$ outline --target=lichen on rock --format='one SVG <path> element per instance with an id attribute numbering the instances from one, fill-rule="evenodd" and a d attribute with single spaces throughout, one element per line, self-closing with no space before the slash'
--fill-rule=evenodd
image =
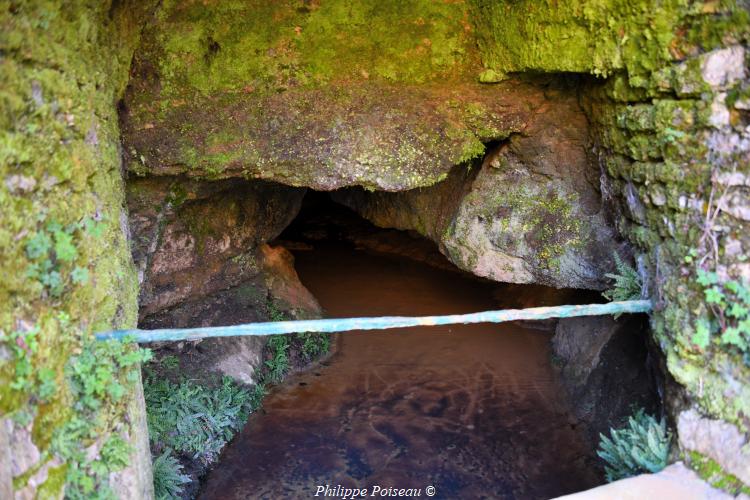
<path id="1" fill-rule="evenodd" d="M 502 139 L 524 128 L 535 90 L 516 82 L 489 86 L 478 83 L 478 56 L 465 2 L 323 2 L 297 7 L 294 1 L 209 4 L 198 2 L 167 2 L 145 30 L 143 43 L 137 54 L 122 116 L 127 169 L 143 175 L 184 175 L 203 178 L 252 177 L 323 190 L 354 185 L 390 191 L 429 186 L 444 177 L 452 166 L 483 154 L 485 142 Z"/>
<path id="2" fill-rule="evenodd" d="M 515 134 L 489 152 L 482 162 L 455 167 L 447 179 L 431 187 L 396 193 L 370 193 L 354 190 L 334 193 L 335 198 L 353 208 L 379 226 L 414 230 L 436 242 L 444 254 L 457 266 L 476 275 L 499 281 L 515 283 L 535 283 L 561 287 L 602 289 L 607 285 L 603 275 L 611 268 L 613 253 L 621 251 L 617 239 L 611 228 L 598 186 L 599 176 L 587 152 L 587 123 L 572 91 L 552 86 L 547 92 L 547 99 L 536 105 L 528 120 L 523 134 Z"/>

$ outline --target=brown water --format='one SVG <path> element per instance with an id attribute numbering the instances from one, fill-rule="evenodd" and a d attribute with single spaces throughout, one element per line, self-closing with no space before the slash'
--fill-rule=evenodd
<path id="1" fill-rule="evenodd" d="M 567 409 L 564 393 L 549 363 L 549 334 L 511 324 L 429 327 L 377 332 L 340 334 L 335 355 L 324 365 L 288 380 L 264 400 L 264 411 L 253 415 L 244 430 L 225 450 L 216 469 L 208 475 L 201 499 L 314 498 L 318 486 L 421 488 L 424 499 L 427 486 L 434 486 L 437 498 L 547 498 L 594 486 L 599 480 L 590 463 L 591 454 Z M 329 317 L 464 313 L 499 308 L 487 284 L 403 259 L 373 255 L 337 246 L 319 246 L 315 251 L 297 252 L 297 268 L 301 279 L 327 311 Z"/>

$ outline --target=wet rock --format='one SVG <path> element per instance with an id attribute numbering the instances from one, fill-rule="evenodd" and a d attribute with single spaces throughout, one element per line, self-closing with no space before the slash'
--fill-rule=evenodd
<path id="1" fill-rule="evenodd" d="M 447 89 L 418 88 L 365 83 L 360 87 L 345 87 L 322 90 L 293 90 L 263 97 L 243 96 L 217 110 L 213 101 L 170 108 L 162 121 L 149 115 L 144 119 L 157 125 L 145 129 L 137 116 L 126 116 L 123 127 L 131 171 L 153 175 L 183 175 L 210 178 L 251 177 L 322 190 L 357 185 L 390 191 L 396 191 L 431 185 L 443 178 L 452 166 L 479 156 L 484 150 L 483 143 L 506 138 L 510 134 L 524 130 L 529 114 L 527 109 L 541 100 L 537 90 L 527 86 L 498 88 L 467 84 Z M 189 134 L 182 133 L 183 123 L 191 123 Z M 263 119 L 269 113 L 274 120 Z"/>
<path id="2" fill-rule="evenodd" d="M 746 437 L 733 425 L 723 421 L 702 417 L 694 408 L 678 414 L 677 425 L 680 446 L 684 450 L 696 451 L 714 460 L 727 472 L 737 477 L 746 484 L 750 484 L 750 445 Z"/>
<path id="3" fill-rule="evenodd" d="M 143 321 L 143 325 L 148 328 L 175 327 L 179 328 L 241 324 L 262 321 L 278 320 L 278 315 L 295 319 L 313 319 L 321 317 L 322 311 L 316 300 L 300 281 L 294 269 L 293 256 L 284 248 L 261 245 L 258 255 L 259 274 L 237 286 L 190 300 L 147 317 Z M 256 372 L 262 365 L 266 337 L 219 337 L 179 345 L 170 345 L 164 347 L 180 356 L 181 372 L 204 378 L 209 373 L 230 377 L 243 384 L 252 385 L 258 382 Z"/>
<path id="4" fill-rule="evenodd" d="M 263 258 L 263 267 L 266 285 L 275 307 L 293 319 L 315 319 L 322 317 L 322 310 L 315 297 L 301 283 L 294 267 L 294 258 L 290 252 L 281 246 L 273 247 L 263 244 L 261 251 Z"/>
<path id="5" fill-rule="evenodd" d="M 11 458 L 11 473 L 13 478 L 19 477 L 38 464 L 41 459 L 41 455 L 37 447 L 33 442 L 31 432 L 29 428 L 15 424 L 11 419 L 6 419 L 1 423 L 5 426 L 5 431 L 9 439 L 9 446 L 12 451 Z"/>
<path id="6" fill-rule="evenodd" d="M 656 474 L 644 474 L 621 480 L 589 490 L 557 498 L 568 500 L 605 500 L 650 498 L 684 500 L 729 500 L 735 498 L 722 491 L 712 487 L 681 462 L 673 464 Z"/>
<path id="7" fill-rule="evenodd" d="M 146 328 L 179 328 L 241 324 L 271 319 L 271 309 L 293 318 L 316 318 L 321 314 L 319 305 L 299 281 L 293 267 L 293 257 L 283 248 L 272 248 L 264 243 L 274 238 L 288 225 L 299 209 L 304 190 L 261 181 L 236 180 L 204 182 L 170 178 L 133 179 L 128 185 L 128 200 L 135 261 L 142 281 L 140 301 L 140 326 Z M 191 342 L 178 346 L 163 347 L 180 355 L 183 372 L 204 376 L 208 373 L 229 376 L 243 384 L 255 384 L 255 370 L 261 364 L 265 339 L 254 337 L 234 337 Z"/>
<path id="8" fill-rule="evenodd" d="M 134 258 L 141 280 L 140 311 L 142 318 L 168 308 L 237 286 L 261 273 L 257 247 L 278 235 L 297 213 L 304 191 L 271 183 L 239 181 L 205 183 L 163 179 L 138 179 L 128 184 L 128 199 Z"/>
<path id="9" fill-rule="evenodd" d="M 599 173 L 592 166 L 587 154 L 587 123 L 573 95 L 563 90 L 550 95 L 550 103 L 540 108 L 529 123 L 523 135 L 515 135 L 487 154 L 482 164 L 469 169 L 457 166 L 444 181 L 431 187 L 398 193 L 373 193 L 352 189 L 334 193 L 334 198 L 352 208 L 378 226 L 414 230 L 436 242 L 442 253 L 457 266 L 476 275 L 499 281 L 515 283 L 534 283 L 560 287 L 602 289 L 607 285 L 603 275 L 612 269 L 612 254 L 619 249 L 617 238 L 607 219 L 599 190 Z"/>
<path id="10" fill-rule="evenodd" d="M 560 319 L 552 343 L 553 360 L 560 372 L 563 383 L 570 396 L 575 416 L 587 424 L 589 437 L 593 443 L 598 443 L 600 433 L 608 433 L 610 427 L 616 427 L 632 413 L 633 407 L 643 407 L 647 412 L 652 412 L 658 400 L 648 370 L 648 353 L 645 346 L 647 327 L 645 320 L 637 316 L 628 316 L 615 320 L 608 316 Z"/>

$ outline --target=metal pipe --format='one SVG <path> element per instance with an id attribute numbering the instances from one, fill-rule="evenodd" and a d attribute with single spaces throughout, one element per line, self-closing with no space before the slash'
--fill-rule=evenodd
<path id="1" fill-rule="evenodd" d="M 498 323 L 521 320 L 535 320 L 629 313 L 646 313 L 652 311 L 652 303 L 647 300 L 633 300 L 601 304 L 571 305 L 490 311 L 466 314 L 435 316 L 409 317 L 395 316 L 265 322 L 228 326 L 193 328 L 145 330 L 138 329 L 111 331 L 96 334 L 96 340 L 120 340 L 130 338 L 139 343 L 190 340 L 219 337 L 238 336 L 259 336 L 308 332 L 324 332 L 328 333 L 358 330 L 376 330 L 422 326 L 482 323 Z"/>

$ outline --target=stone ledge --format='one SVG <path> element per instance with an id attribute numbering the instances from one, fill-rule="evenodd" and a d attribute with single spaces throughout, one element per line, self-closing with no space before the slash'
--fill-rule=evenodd
<path id="1" fill-rule="evenodd" d="M 607 500 L 630 499 L 637 500 L 649 498 L 663 500 L 673 499 L 678 500 L 726 500 L 734 498 L 726 493 L 712 487 L 707 483 L 700 479 L 696 473 L 688 468 L 681 461 L 669 466 L 657 474 L 644 474 L 611 483 L 595 488 L 581 492 L 559 497 L 559 499 L 572 500 Z M 746 498 L 745 494 L 735 498 Z"/>

